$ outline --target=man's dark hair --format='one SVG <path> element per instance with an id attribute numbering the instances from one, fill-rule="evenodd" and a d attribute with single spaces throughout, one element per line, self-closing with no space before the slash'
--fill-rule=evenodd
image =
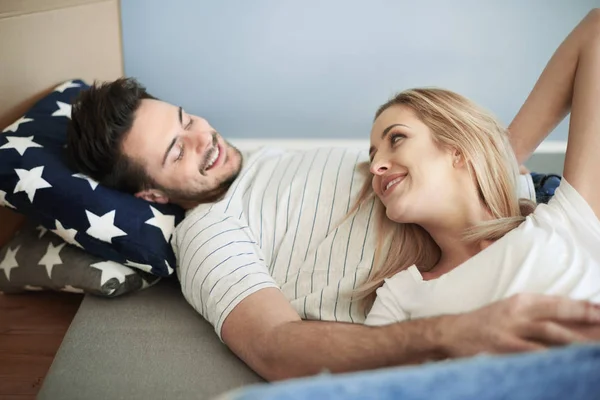
<path id="1" fill-rule="evenodd" d="M 74 168 L 106 186 L 130 193 L 134 193 L 150 186 L 152 181 L 141 164 L 125 155 L 122 150 L 122 143 L 132 127 L 136 111 L 143 99 L 154 99 L 139 82 L 132 78 L 122 78 L 106 83 L 95 83 L 88 89 L 81 91 L 73 105 L 71 119 L 67 132 L 67 155 Z"/>

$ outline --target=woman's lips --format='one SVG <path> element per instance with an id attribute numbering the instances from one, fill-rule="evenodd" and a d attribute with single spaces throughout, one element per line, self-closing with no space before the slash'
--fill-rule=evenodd
<path id="1" fill-rule="evenodd" d="M 385 178 L 382 182 L 382 188 L 381 186 L 383 196 L 387 196 L 396 186 L 402 182 L 403 182 L 407 175 L 406 173 L 402 174 L 395 174 Z"/>

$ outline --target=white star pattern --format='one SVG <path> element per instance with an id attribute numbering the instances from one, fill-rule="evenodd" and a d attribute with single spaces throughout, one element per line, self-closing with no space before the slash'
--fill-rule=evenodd
<path id="1" fill-rule="evenodd" d="M 0 206 L 3 206 L 15 209 L 17 208 L 15 207 L 6 200 L 6 194 L 8 194 L 4 191 L 0 190 Z"/>
<path id="2" fill-rule="evenodd" d="M 74 293 L 84 293 L 84 290 L 80 289 L 81 288 L 76 288 L 70 285 L 66 285 L 66 286 L 60 289 L 60 291 Z"/>
<path id="3" fill-rule="evenodd" d="M 85 175 L 80 173 L 77 173 L 72 175 L 74 177 L 87 180 L 93 191 L 98 186 L 98 182 L 89 177 Z"/>
<path id="4" fill-rule="evenodd" d="M 150 207 L 154 217 L 146 221 L 145 223 L 156 227 L 160 229 L 164 237 L 166 242 L 168 242 L 175 227 L 175 217 L 172 215 L 165 215 L 151 206 Z"/>
<path id="5" fill-rule="evenodd" d="M 59 109 L 55 111 L 50 115 L 55 116 L 64 116 L 70 118 L 71 118 L 71 110 L 72 106 L 69 104 L 63 102 L 57 101 L 56 100 L 57 106 L 58 104 Z"/>
<path id="6" fill-rule="evenodd" d="M 39 148 L 44 147 L 37 143 L 33 142 L 33 136 L 27 137 L 23 137 L 5 136 L 9 142 L 0 147 L 0 150 L 5 149 L 15 149 L 22 157 L 25 152 L 28 148 L 33 148 L 37 147 Z"/>
<path id="7" fill-rule="evenodd" d="M 145 289 L 152 286 L 157 283 L 160 279 L 156 279 L 151 283 L 142 278 L 142 285 L 140 289 L 140 290 Z"/>
<path id="8" fill-rule="evenodd" d="M 128 235 L 126 233 L 114 225 L 114 220 L 116 211 L 114 210 L 107 213 L 100 217 L 86 210 L 86 215 L 91 226 L 87 229 L 86 233 L 98 239 L 108 243 L 112 243 L 112 239 L 115 237 Z"/>
<path id="9" fill-rule="evenodd" d="M 71 88 L 80 87 L 81 85 L 72 81 L 67 81 L 63 83 L 55 88 L 54 91 L 60 92 L 63 93 L 64 91 L 65 90 Z"/>
<path id="10" fill-rule="evenodd" d="M 12 132 L 16 132 L 21 124 L 33 121 L 33 120 L 34 119 L 23 117 L 13 123 L 3 130 L 3 132 L 7 132 L 11 131 Z"/>
<path id="11" fill-rule="evenodd" d="M 167 269 L 169 275 L 171 275 L 174 271 L 166 260 L 165 261 L 165 262 Z"/>
<path id="12" fill-rule="evenodd" d="M 109 279 L 116 278 L 121 284 L 125 282 L 125 278 L 126 276 L 134 274 L 133 270 L 121 264 L 111 261 L 104 261 L 89 265 L 92 267 L 101 270 L 101 275 L 100 286 L 103 286 Z M 112 294 L 115 289 L 114 289 L 108 294 Z"/>
<path id="13" fill-rule="evenodd" d="M 38 237 L 39 239 L 43 237 L 47 232 L 47 230 L 44 226 L 40 225 L 36 227 L 36 230 L 40 231 L 40 233 Z"/>
<path id="14" fill-rule="evenodd" d="M 19 266 L 16 260 L 16 255 L 19 250 L 20 246 L 17 246 L 14 250 L 9 247 L 2 262 L 0 262 L 0 269 L 4 270 L 7 279 L 10 280 L 10 273 L 12 269 Z"/>
<path id="15" fill-rule="evenodd" d="M 35 194 L 38 189 L 48 188 L 53 187 L 41 177 L 43 172 L 44 166 L 41 166 L 30 169 L 32 170 L 16 169 L 15 170 L 20 179 L 15 188 L 14 193 L 23 191 L 27 193 L 29 199 L 32 204 Z"/>
<path id="16" fill-rule="evenodd" d="M 49 278 L 51 278 L 52 268 L 53 270 L 54 265 L 58 265 L 63 263 L 59 255 L 59 254 L 62 249 L 67 243 L 62 243 L 56 247 L 51 243 L 49 243 L 45 254 L 37 265 L 42 265 L 46 267 L 46 270 Z"/>
<path id="17" fill-rule="evenodd" d="M 136 268 L 146 272 L 151 273 L 152 267 L 151 265 L 138 263 L 127 260 L 126 259 L 125 265 L 128 266 Z"/>
<path id="18" fill-rule="evenodd" d="M 83 249 L 83 246 L 76 241 L 75 237 L 78 232 L 74 229 L 67 229 L 63 226 L 61 222 L 57 220 L 55 220 L 56 229 L 51 230 L 68 243 L 76 246 Z"/>

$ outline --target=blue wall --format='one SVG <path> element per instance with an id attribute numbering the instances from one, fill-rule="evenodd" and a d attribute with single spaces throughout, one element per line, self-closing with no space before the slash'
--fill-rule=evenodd
<path id="1" fill-rule="evenodd" d="M 153 94 L 206 118 L 226 137 L 296 138 L 307 137 L 367 139 L 374 111 L 396 91 L 420 85 L 445 87 L 460 92 L 490 109 L 507 125 L 515 115 L 553 51 L 566 35 L 591 8 L 600 5 L 600 0 L 575 0 L 421 1 L 397 0 L 347 1 L 227 0 L 220 1 L 190 0 L 121 0 L 125 73 L 138 78 Z M 568 126 L 564 121 L 549 140 L 565 140 Z"/>

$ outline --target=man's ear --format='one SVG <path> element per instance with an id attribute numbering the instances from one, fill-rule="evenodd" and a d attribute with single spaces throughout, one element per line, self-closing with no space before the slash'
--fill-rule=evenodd
<path id="1" fill-rule="evenodd" d="M 169 202 L 169 197 L 161 191 L 156 189 L 148 189 L 135 193 L 135 197 L 143 199 L 147 201 L 156 203 L 161 204 L 165 204 Z"/>

